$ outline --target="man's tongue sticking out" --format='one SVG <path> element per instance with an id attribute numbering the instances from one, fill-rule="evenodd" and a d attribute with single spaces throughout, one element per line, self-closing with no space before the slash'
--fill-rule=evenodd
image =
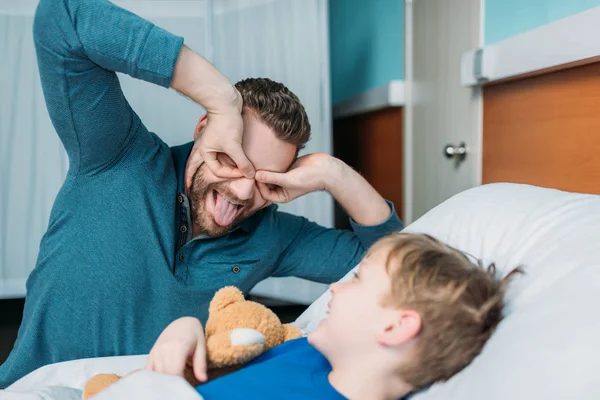
<path id="1" fill-rule="evenodd" d="M 221 226 L 228 226 L 232 224 L 237 214 L 238 206 L 227 201 L 221 194 L 217 192 L 216 197 L 214 216 L 216 223 Z"/>

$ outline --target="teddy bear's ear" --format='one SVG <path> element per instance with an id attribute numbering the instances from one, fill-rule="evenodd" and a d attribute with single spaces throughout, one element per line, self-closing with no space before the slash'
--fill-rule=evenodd
<path id="1" fill-rule="evenodd" d="M 237 287 L 231 286 L 227 286 L 217 291 L 212 300 L 209 307 L 209 313 L 221 310 L 231 304 L 245 300 L 243 294 Z"/>

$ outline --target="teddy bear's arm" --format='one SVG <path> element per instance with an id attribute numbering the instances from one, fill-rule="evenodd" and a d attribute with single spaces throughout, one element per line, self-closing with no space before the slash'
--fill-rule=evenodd
<path id="1" fill-rule="evenodd" d="M 232 330 L 234 331 L 223 332 L 212 335 L 207 339 L 207 350 L 208 368 L 220 368 L 244 364 L 252 360 L 264 352 L 264 342 L 261 335 L 255 335 L 248 340 L 241 340 L 238 336 L 240 330 Z"/>
<path id="2" fill-rule="evenodd" d="M 283 325 L 284 331 L 284 342 L 302 337 L 302 333 L 300 329 L 297 327 L 289 324 L 285 324 Z"/>

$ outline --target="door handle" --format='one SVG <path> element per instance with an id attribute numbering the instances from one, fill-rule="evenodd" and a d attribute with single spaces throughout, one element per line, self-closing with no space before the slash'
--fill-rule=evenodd
<path id="1" fill-rule="evenodd" d="M 457 146 L 449 144 L 445 146 L 444 150 L 444 154 L 447 158 L 451 159 L 453 158 L 459 160 L 464 160 L 467 154 L 467 147 L 465 142 L 462 142 Z"/>

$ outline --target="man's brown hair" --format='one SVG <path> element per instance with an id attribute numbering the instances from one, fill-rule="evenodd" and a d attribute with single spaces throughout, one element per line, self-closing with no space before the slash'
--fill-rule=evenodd
<path id="1" fill-rule="evenodd" d="M 235 86 L 242 96 L 244 109 L 253 111 L 260 120 L 274 131 L 280 140 L 297 146 L 298 151 L 303 148 L 310 138 L 311 128 L 306 112 L 298 97 L 283 84 L 266 78 L 250 78 L 238 82 Z"/>
<path id="2" fill-rule="evenodd" d="M 502 318 L 505 290 L 510 277 L 521 269 L 517 268 L 501 280 L 496 279 L 495 264 L 485 268 L 472 262 L 465 254 L 428 235 L 399 233 L 385 237 L 375 244 L 372 250 L 384 248 L 389 252 L 386 265 L 392 284 L 391 292 L 385 300 L 385 305 L 415 310 L 421 316 L 421 329 L 417 336 L 416 355 L 407 365 L 402 365 L 399 373 L 404 381 L 417 390 L 438 381 L 445 381 L 468 365 L 480 352 Z"/>

